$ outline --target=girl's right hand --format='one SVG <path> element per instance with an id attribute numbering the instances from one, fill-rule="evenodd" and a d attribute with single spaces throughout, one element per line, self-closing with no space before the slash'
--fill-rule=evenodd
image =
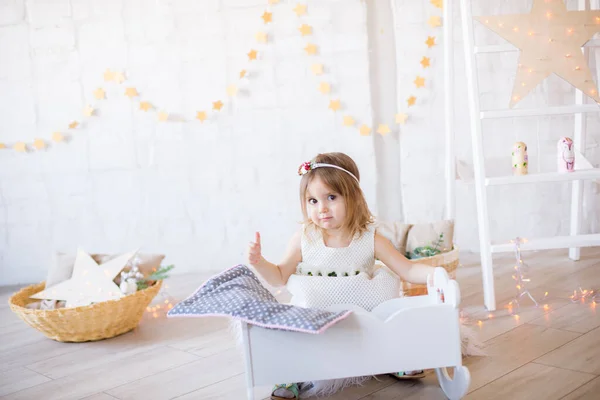
<path id="1" fill-rule="evenodd" d="M 261 261 L 262 257 L 261 252 L 261 248 L 260 233 L 256 231 L 255 236 L 255 242 L 250 242 L 248 250 L 248 261 L 250 265 L 255 266 Z"/>

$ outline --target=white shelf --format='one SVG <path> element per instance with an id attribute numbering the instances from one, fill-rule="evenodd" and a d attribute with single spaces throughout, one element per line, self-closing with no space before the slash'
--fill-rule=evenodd
<path id="1" fill-rule="evenodd" d="M 474 47 L 474 53 L 477 54 L 493 53 L 504 52 L 514 52 L 519 50 L 518 48 L 510 44 L 501 44 L 503 45 L 498 45 L 478 46 Z M 595 40 L 591 40 L 586 43 L 584 47 L 600 47 L 600 40 L 596 39 Z"/>
<path id="2" fill-rule="evenodd" d="M 559 236 L 544 238 L 539 238 L 529 239 L 520 245 L 520 250 L 533 250 L 556 249 L 560 249 L 574 247 L 587 247 L 600 245 L 600 234 L 586 234 L 588 235 L 564 236 Z M 504 243 L 500 244 L 492 244 L 491 249 L 492 253 L 509 252 L 513 252 L 515 247 L 513 243 Z"/>
<path id="3" fill-rule="evenodd" d="M 600 178 L 600 168 L 594 168 L 596 169 L 579 170 L 563 173 L 558 172 L 536 173 L 519 176 L 508 175 L 504 176 L 485 179 L 485 186 L 516 184 L 526 184 L 530 183 L 551 182 L 583 180 L 596 179 Z"/>
<path id="4" fill-rule="evenodd" d="M 577 113 L 585 113 L 600 112 L 600 106 L 596 104 L 583 104 L 581 105 L 561 106 L 540 108 L 522 109 L 507 109 L 482 111 L 480 114 L 481 119 L 493 119 L 506 118 L 523 117 L 540 116 L 561 115 L 565 115 Z"/>

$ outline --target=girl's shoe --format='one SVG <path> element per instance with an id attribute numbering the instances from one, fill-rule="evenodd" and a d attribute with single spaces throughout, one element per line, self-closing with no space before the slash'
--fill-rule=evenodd
<path id="1" fill-rule="evenodd" d="M 299 399 L 299 389 L 298 384 L 295 383 L 291 384 L 279 384 L 274 387 L 271 395 L 271 399 L 276 400 L 295 399 Z"/>
<path id="2" fill-rule="evenodd" d="M 394 377 L 399 380 L 421 379 L 421 378 L 425 377 L 425 374 L 423 370 L 417 370 L 413 371 L 403 371 L 391 374 Z"/>

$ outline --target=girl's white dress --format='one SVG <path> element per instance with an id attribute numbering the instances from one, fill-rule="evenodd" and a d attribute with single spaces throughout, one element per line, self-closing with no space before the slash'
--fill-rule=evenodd
<path id="1" fill-rule="evenodd" d="M 326 246 L 320 230 L 312 227 L 304 226 L 301 241 L 302 262 L 298 266 L 296 272 L 288 279 L 287 288 L 292 295 L 291 303 L 298 306 L 314 308 L 325 308 L 335 304 L 350 304 L 359 306 L 369 311 L 382 302 L 400 296 L 401 287 L 399 278 L 382 264 L 375 262 L 374 239 L 376 226 L 369 225 L 368 230 L 354 238 L 348 247 L 340 248 L 331 248 Z M 371 377 L 355 377 L 351 378 L 312 382 L 312 388 L 302 393 L 302 397 L 328 396 L 346 387 L 362 383 Z"/>

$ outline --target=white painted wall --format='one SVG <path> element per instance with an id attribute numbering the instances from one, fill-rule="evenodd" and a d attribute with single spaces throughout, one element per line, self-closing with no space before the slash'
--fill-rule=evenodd
<path id="1" fill-rule="evenodd" d="M 0 0 L 0 142 L 46 138 L 69 123 L 92 99 L 92 91 L 99 86 L 106 86 L 108 99 L 100 104 L 98 115 L 76 132 L 68 144 L 56 145 L 46 151 L 23 154 L 0 150 L 0 285 L 43 280 L 54 251 L 74 252 L 78 245 L 91 252 L 121 252 L 140 246 L 146 252 L 164 252 L 177 271 L 219 270 L 244 260 L 244 251 L 255 230 L 261 230 L 265 256 L 276 262 L 299 219 L 297 166 L 321 151 L 343 151 L 355 158 L 361 169 L 363 185 L 373 212 L 384 217 L 419 222 L 442 218 L 444 208 L 442 59 L 441 44 L 430 52 L 435 64 L 427 73 L 428 83 L 408 125 L 384 138 L 365 138 L 342 126 L 341 117 L 327 109 L 328 99 L 315 89 L 319 81 L 310 72 L 292 2 L 283 0 L 273 8 L 272 43 L 264 48 L 261 60 L 251 65 L 252 78 L 235 103 L 209 122 L 156 122 L 155 115 L 139 112 L 115 85 L 103 85 L 102 74 L 106 68 L 123 69 L 145 100 L 192 120 L 196 111 L 225 96 L 225 88 L 247 64 L 245 53 L 252 47 L 259 49 L 253 35 L 264 26 L 260 18 L 267 0 L 179 0 L 175 2 L 140 0 L 63 0 L 44 1 Z M 431 30 L 424 22 L 436 10 L 426 1 L 391 1 L 397 17 L 393 28 L 383 30 L 383 49 L 394 43 L 398 57 L 380 62 L 395 62 L 397 79 L 372 89 L 373 72 L 393 75 L 389 68 L 374 65 L 368 46 L 376 15 L 367 13 L 367 1 L 308 0 L 310 14 L 305 20 L 313 26 L 334 95 L 343 98 L 345 108 L 358 120 L 371 124 L 375 113 L 372 104 L 405 100 L 426 50 L 423 42 Z M 490 210 L 500 217 L 492 225 L 494 239 L 506 239 L 519 235 L 567 233 L 569 184 L 500 189 L 490 196 Z M 507 154 L 515 139 L 528 142 L 534 164 L 537 149 L 552 152 L 559 136 L 572 134 L 572 119 L 560 117 L 540 121 L 504 121 L 486 127 L 486 147 L 490 153 Z M 514 54 L 482 62 L 482 86 L 485 106 L 504 107 L 516 63 Z M 458 185 L 458 244 L 469 251 L 478 249 L 473 190 Z M 456 118 L 459 156 L 466 159 L 470 153 L 463 76 L 457 75 Z M 574 100 L 572 91 L 557 79 L 550 79 L 529 101 L 563 104 Z M 587 155 L 596 166 L 600 163 L 598 118 L 590 117 Z M 480 1 L 479 10 L 491 13 L 523 11 L 522 1 Z M 586 191 L 585 228 L 599 231 L 599 202 Z M 461 71 L 460 31 L 455 34 L 457 71 Z M 395 87 L 391 98 L 385 87 Z M 394 163 L 393 150 L 400 159 Z"/>

